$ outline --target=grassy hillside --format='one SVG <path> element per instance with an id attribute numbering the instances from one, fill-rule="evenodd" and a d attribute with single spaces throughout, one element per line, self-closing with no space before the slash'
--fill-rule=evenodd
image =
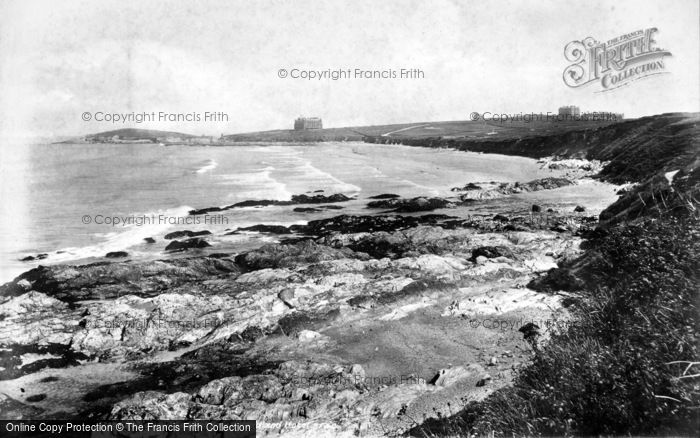
<path id="1" fill-rule="evenodd" d="M 137 140 L 164 137 L 177 137 L 184 138 L 195 137 L 192 135 L 183 133 L 167 131 L 153 130 L 129 128 L 108 131 L 87 135 L 86 138 L 95 138 L 100 137 L 105 138 L 117 136 L 121 137 L 123 139 Z"/>
<path id="2" fill-rule="evenodd" d="M 609 125 L 610 122 L 526 122 L 507 123 L 463 121 L 444 121 L 440 122 L 427 122 L 349 127 L 302 131 L 288 130 L 279 130 L 245 133 L 225 136 L 225 140 L 234 142 L 249 141 L 312 142 L 327 141 L 361 141 L 369 137 L 377 137 L 381 139 L 375 142 L 393 142 L 405 139 L 421 139 L 430 138 L 471 140 L 492 138 L 503 139 L 511 139 L 534 135 L 547 135 L 569 131 L 573 129 L 579 129 L 583 126 L 590 128 Z"/>

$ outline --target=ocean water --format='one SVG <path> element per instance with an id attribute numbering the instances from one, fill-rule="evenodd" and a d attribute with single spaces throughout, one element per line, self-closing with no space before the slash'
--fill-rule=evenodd
<path id="1" fill-rule="evenodd" d="M 2 214 L 0 220 L 0 282 L 9 281 L 17 275 L 40 264 L 79 263 L 101 260 L 108 251 L 128 251 L 131 258 L 165 258 L 163 234 L 177 230 L 211 230 L 215 235 L 207 238 L 213 245 L 212 251 L 242 251 L 275 237 L 253 233 L 225 236 L 225 231 L 260 223 L 288 225 L 340 214 L 369 213 L 365 208 L 367 197 L 382 193 L 395 193 L 405 196 L 450 196 L 450 188 L 477 181 L 525 181 L 553 175 L 551 171 L 541 169 L 534 159 L 460 152 L 451 150 L 357 143 L 285 144 L 249 143 L 225 147 L 167 146 L 135 144 L 60 144 L 4 145 L 2 163 Z M 359 198 L 343 205 L 345 209 L 310 214 L 292 212 L 293 206 L 276 206 L 227 210 L 219 217 L 213 214 L 211 223 L 185 224 L 190 209 L 225 205 L 245 200 L 273 199 L 286 200 L 295 195 L 319 190 L 326 194 L 341 193 Z M 21 263 L 21 257 L 46 253 L 46 259 Z M 132 223 L 111 223 L 113 218 L 132 218 Z M 143 242 L 145 237 L 153 237 L 158 243 L 150 245 Z M 145 222 L 138 217 L 157 218 Z"/>

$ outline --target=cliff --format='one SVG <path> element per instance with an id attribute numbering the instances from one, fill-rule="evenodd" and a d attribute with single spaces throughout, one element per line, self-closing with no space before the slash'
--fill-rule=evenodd
<path id="1" fill-rule="evenodd" d="M 376 143 L 397 143 L 413 146 L 441 148 L 452 148 L 457 150 L 541 158 L 551 156 L 566 158 L 582 158 L 607 162 L 597 178 L 617 184 L 634 183 L 638 185 L 622 193 L 622 197 L 601 214 L 601 221 L 616 222 L 664 212 L 695 212 L 693 205 L 697 203 L 700 191 L 698 168 L 700 148 L 699 113 L 667 113 L 594 128 L 576 130 L 548 135 L 537 135 L 514 139 L 475 140 L 432 138 L 407 138 L 367 137 L 365 141 Z"/>

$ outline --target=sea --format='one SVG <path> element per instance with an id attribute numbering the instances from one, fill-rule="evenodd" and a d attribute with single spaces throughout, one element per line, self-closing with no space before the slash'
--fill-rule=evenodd
<path id="1" fill-rule="evenodd" d="M 9 281 L 22 272 L 38 266 L 66 263 L 75 264 L 105 261 L 105 253 L 125 250 L 131 260 L 173 257 L 164 251 L 168 242 L 162 236 L 176 230 L 209 230 L 210 252 L 238 252 L 276 240 L 276 236 L 257 233 L 225 234 L 238 228 L 258 224 L 290 225 L 342 214 L 369 214 L 374 212 L 366 209 L 367 197 L 392 192 L 404 197 L 423 196 L 456 196 L 450 189 L 471 182 L 498 181 L 525 181 L 555 175 L 532 159 L 440 149 L 354 142 L 308 144 L 246 143 L 230 146 L 167 146 L 152 144 L 5 144 L 1 165 L 2 213 L 0 217 L 0 284 Z M 191 209 L 228 205 L 245 200 L 288 200 L 293 194 L 329 194 L 341 193 L 357 199 L 340 205 L 345 209 L 310 213 L 293 212 L 294 206 L 278 206 L 239 208 L 211 214 L 208 222 L 192 223 Z M 473 210 L 459 213 L 477 213 L 487 207 L 475 205 Z M 44 254 L 40 260 L 20 261 L 26 257 Z M 144 242 L 148 236 L 156 240 L 154 244 Z"/>

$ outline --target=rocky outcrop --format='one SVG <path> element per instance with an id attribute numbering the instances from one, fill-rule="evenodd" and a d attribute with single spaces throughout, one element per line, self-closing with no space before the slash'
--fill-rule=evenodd
<path id="1" fill-rule="evenodd" d="M 164 239 L 168 240 L 177 239 L 184 237 L 194 237 L 206 235 L 211 235 L 212 233 L 207 230 L 197 231 L 183 230 L 181 231 L 177 231 L 169 233 L 164 236 Z"/>
<path id="2" fill-rule="evenodd" d="M 367 204 L 367 208 L 376 209 L 389 209 L 394 212 L 403 212 L 401 213 L 432 211 L 436 209 L 448 208 L 452 208 L 456 205 L 450 201 L 442 198 L 436 198 L 419 197 L 410 199 L 391 198 L 372 201 Z"/>
<path id="3" fill-rule="evenodd" d="M 303 213 L 310 213 L 321 212 L 327 210 L 339 210 L 345 208 L 337 205 L 322 205 L 317 207 L 298 207 L 293 209 L 294 212 Z"/>
<path id="4" fill-rule="evenodd" d="M 140 296 L 152 296 L 174 287 L 189 283 L 225 276 L 237 276 L 241 270 L 231 259 L 207 257 L 193 257 L 177 259 L 141 262 L 117 263 L 97 263 L 80 266 L 41 266 L 23 273 L 13 281 L 0 286 L 0 299 L 24 294 L 28 288 L 65 302 L 100 299 L 112 299 L 129 294 Z"/>
<path id="5" fill-rule="evenodd" d="M 221 207 L 211 207 L 200 209 L 190 210 L 189 215 L 197 215 L 206 214 L 214 212 L 220 212 L 236 208 L 251 207 L 282 206 L 305 204 L 320 204 L 346 202 L 354 199 L 342 194 L 322 195 L 323 194 L 312 195 L 303 194 L 299 195 L 293 195 L 290 200 L 286 201 L 276 200 L 248 200 Z"/>
<path id="6" fill-rule="evenodd" d="M 290 234 L 291 232 L 287 227 L 279 225 L 270 225 L 260 224 L 247 227 L 241 227 L 231 232 L 225 234 L 229 235 L 238 234 L 241 232 L 257 232 L 277 234 Z"/>
<path id="7" fill-rule="evenodd" d="M 306 434 L 326 427 L 331 433 L 403 431 L 413 424 L 406 418 L 430 418 L 465 396 L 480 398 L 507 382 L 509 362 L 499 363 L 482 372 L 488 361 L 476 357 L 464 363 L 464 351 L 450 353 L 457 346 L 474 355 L 469 348 L 442 338 L 469 339 L 469 322 L 461 319 L 468 308 L 488 313 L 501 309 L 544 313 L 558 307 L 558 298 L 524 289 L 521 285 L 577 252 L 578 238 L 571 233 L 555 233 L 543 228 L 503 233 L 504 228 L 524 223 L 527 216 L 462 218 L 436 214 L 409 215 L 339 216 L 287 227 L 260 225 L 236 231 L 296 233 L 295 237 L 232 256 L 225 253 L 158 261 L 39 267 L 0 288 L 0 347 L 8 351 L 3 377 L 31 379 L 42 370 L 72 378 L 99 369 L 109 381 L 86 385 L 58 401 L 48 382 L 33 381 L 31 396 L 47 396 L 32 403 L 48 416 L 61 412 L 100 418 L 239 418 L 297 420 Z M 409 383 L 366 380 L 382 378 L 381 366 L 407 361 L 405 356 L 428 350 L 451 356 L 407 373 Z M 363 368 L 354 357 L 370 361 L 374 374 L 344 387 L 336 381 L 313 384 L 290 376 L 315 376 L 325 379 L 363 375 Z M 403 347 L 403 337 L 422 337 L 425 330 L 434 331 L 436 348 L 422 340 Z M 130 372 L 127 378 L 115 372 L 121 364 Z M 522 336 L 515 331 L 508 342 L 522 342 Z M 10 397 L 30 403 L 11 391 Z M 443 376 L 429 383 L 436 372 Z M 585 218 L 572 214 L 580 224 Z"/>
<path id="8" fill-rule="evenodd" d="M 236 263 L 243 268 L 250 270 L 256 270 L 270 268 L 291 268 L 323 261 L 335 260 L 354 257 L 353 252 L 348 250 L 340 250 L 323 245 L 319 245 L 312 241 L 308 240 L 295 244 L 271 244 L 265 245 L 260 248 L 240 255 L 235 258 Z"/>
<path id="9" fill-rule="evenodd" d="M 200 249 L 212 246 L 206 240 L 199 238 L 194 238 L 183 241 L 173 240 L 166 246 L 165 251 L 182 251 L 190 249 Z"/>
<path id="10" fill-rule="evenodd" d="M 325 219 L 310 221 L 305 225 L 294 225 L 290 227 L 291 231 L 302 234 L 313 236 L 324 236 L 336 233 L 344 233 L 349 234 L 361 232 L 392 231 L 409 228 L 424 224 L 436 224 L 447 220 L 456 218 L 445 215 L 431 214 L 432 215 L 414 216 L 390 215 L 364 216 L 359 216 L 343 215 Z"/>
<path id="11" fill-rule="evenodd" d="M 480 365 L 473 364 L 440 370 L 430 384 L 423 379 L 407 376 L 404 382 L 391 386 L 378 386 L 372 382 L 379 379 L 368 375 L 361 365 L 344 365 L 313 362 L 286 361 L 267 374 L 228 377 L 211 381 L 193 393 L 152 391 L 140 392 L 116 404 L 108 417 L 114 420 L 153 419 L 254 419 L 264 429 L 269 422 L 283 425 L 273 432 L 286 434 L 285 422 L 289 423 L 289 432 L 296 435 L 323 432 L 334 435 L 351 436 L 361 434 L 373 435 L 389 429 L 399 433 L 416 423 L 409 419 L 420 412 L 424 418 L 436 416 L 437 412 L 428 412 L 425 406 L 427 401 L 443 397 L 449 406 L 449 401 L 457 403 L 459 392 L 469 389 L 473 391 L 491 378 Z"/>
<path id="12" fill-rule="evenodd" d="M 31 261 L 40 260 L 44 259 L 48 257 L 48 254 L 44 253 L 42 253 L 34 256 L 30 255 L 30 256 L 23 257 L 20 261 L 27 262 Z"/>
<path id="13" fill-rule="evenodd" d="M 378 195 L 370 196 L 369 199 L 394 199 L 399 198 L 402 196 L 395 194 L 380 194 Z"/>
<path id="14" fill-rule="evenodd" d="M 451 190 L 461 192 L 460 199 L 464 201 L 492 199 L 516 194 L 544 190 L 549 190 L 567 186 L 574 184 L 574 181 L 564 178 L 558 178 L 550 177 L 531 181 L 524 183 L 497 183 L 491 182 L 474 184 L 470 183 L 461 188 L 454 188 Z"/>

